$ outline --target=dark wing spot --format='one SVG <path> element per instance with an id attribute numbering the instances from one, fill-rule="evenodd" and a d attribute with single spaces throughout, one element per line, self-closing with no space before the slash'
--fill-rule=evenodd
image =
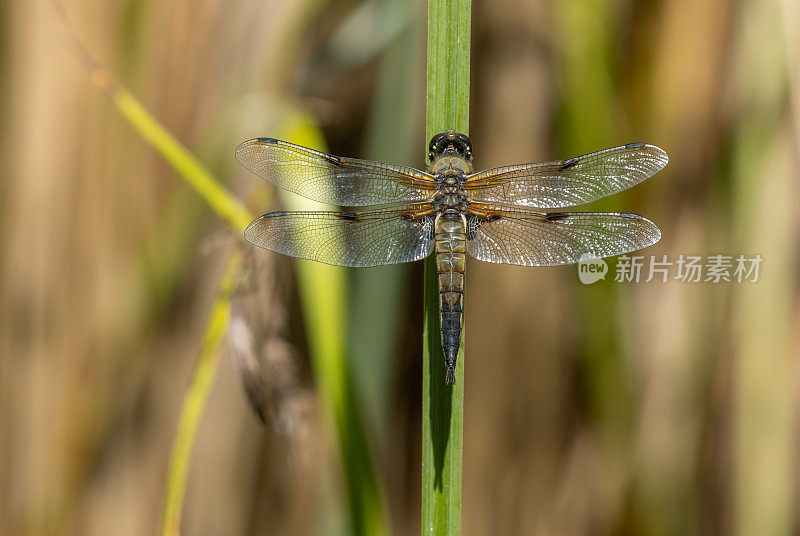
<path id="1" fill-rule="evenodd" d="M 271 144 L 276 144 L 280 141 L 274 138 L 264 137 L 259 137 L 255 139 L 259 142 Z"/>
<path id="2" fill-rule="evenodd" d="M 637 148 L 641 148 L 646 146 L 646 143 L 642 142 L 632 142 L 634 143 L 629 143 L 625 145 L 625 148 L 630 149 Z"/>
<path id="3" fill-rule="evenodd" d="M 622 212 L 617 213 L 621 216 L 633 219 L 644 219 L 641 215 L 633 213 L 623 212 Z"/>
<path id="4" fill-rule="evenodd" d="M 357 221 L 358 219 L 358 214 L 354 212 L 341 212 L 339 213 L 335 213 L 335 216 L 340 219 L 350 221 Z"/>
<path id="5" fill-rule="evenodd" d="M 546 221 L 550 222 L 555 221 L 566 219 L 568 216 L 568 214 L 564 212 L 548 212 L 545 216 Z"/>
<path id="6" fill-rule="evenodd" d="M 275 211 L 265 214 L 263 217 L 265 218 L 280 217 L 285 215 L 289 213 L 285 211 Z"/>
<path id="7" fill-rule="evenodd" d="M 575 157 L 561 161 L 561 169 L 567 169 L 573 166 L 578 163 L 579 159 Z"/>
<path id="8" fill-rule="evenodd" d="M 330 162 L 337 166 L 341 166 L 342 162 L 340 157 L 328 154 L 324 154 L 324 158 Z"/>
<path id="9" fill-rule="evenodd" d="M 490 214 L 485 217 L 474 214 L 470 215 L 468 224 L 466 228 L 466 239 L 470 240 L 474 239 L 478 231 L 483 224 L 496 221 L 502 218 L 502 216 L 497 214 Z"/>

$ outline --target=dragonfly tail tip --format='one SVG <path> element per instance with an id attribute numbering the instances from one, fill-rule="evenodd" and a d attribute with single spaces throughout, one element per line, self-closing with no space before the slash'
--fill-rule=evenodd
<path id="1" fill-rule="evenodd" d="M 448 368 L 446 374 L 445 383 L 455 385 L 456 381 L 454 368 Z"/>

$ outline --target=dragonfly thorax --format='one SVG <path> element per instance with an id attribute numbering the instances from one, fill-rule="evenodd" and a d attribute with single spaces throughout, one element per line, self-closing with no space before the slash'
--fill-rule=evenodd
<path id="1" fill-rule="evenodd" d="M 463 176 L 472 173 L 473 168 L 470 160 L 465 158 L 461 155 L 451 150 L 446 150 L 443 154 L 432 161 L 429 169 L 432 174 L 438 176 L 452 175 Z"/>
<path id="2" fill-rule="evenodd" d="M 437 211 L 448 209 L 459 211 L 464 211 L 469 204 L 463 186 L 463 176 L 450 175 L 444 176 L 441 175 L 436 177 L 439 185 L 437 192 L 434 196 L 432 202 Z"/>

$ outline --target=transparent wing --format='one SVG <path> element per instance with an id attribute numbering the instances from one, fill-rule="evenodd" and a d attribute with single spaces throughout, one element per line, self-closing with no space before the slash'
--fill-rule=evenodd
<path id="1" fill-rule="evenodd" d="M 469 213 L 467 224 L 467 253 L 482 261 L 529 266 L 553 266 L 578 262 L 582 256 L 607 257 L 634 251 L 654 244 L 660 240 L 661 234 L 657 226 L 642 216 L 628 213 L 550 212 L 538 212 L 529 210 L 495 206 L 488 207 L 480 214 Z"/>
<path id="2" fill-rule="evenodd" d="M 580 205 L 608 196 L 634 186 L 655 174 L 668 163 L 667 153 L 658 147 L 642 143 L 631 143 L 626 145 L 608 149 L 560 161 L 509 166 L 497 168 L 473 174 L 467 177 L 465 187 L 470 199 L 480 202 L 495 202 L 539 208 L 559 208 Z"/>
<path id="3" fill-rule="evenodd" d="M 236 150 L 236 159 L 249 170 L 279 187 L 320 202 L 346 206 L 358 206 L 408 201 L 425 201 L 436 187 L 432 175 L 412 168 L 369 161 L 339 157 L 271 138 L 256 138 L 242 143 Z"/>
<path id="4" fill-rule="evenodd" d="M 434 244 L 433 236 L 434 222 L 430 209 L 420 205 L 406 205 L 402 207 L 395 207 L 357 212 L 273 212 L 262 216 L 250 224 L 245 231 L 245 238 L 254 245 L 293 257 L 307 259 L 338 266 L 364 267 L 408 262 L 422 259 L 432 252 Z"/>

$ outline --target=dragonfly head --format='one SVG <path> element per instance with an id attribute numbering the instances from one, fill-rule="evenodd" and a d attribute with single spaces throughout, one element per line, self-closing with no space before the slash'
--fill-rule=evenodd
<path id="1" fill-rule="evenodd" d="M 465 160 L 471 168 L 472 158 L 472 145 L 468 136 L 458 133 L 453 130 L 448 130 L 432 137 L 429 144 L 429 152 L 428 154 L 429 164 L 433 165 L 438 160 L 444 157 L 451 158 L 459 158 Z"/>

